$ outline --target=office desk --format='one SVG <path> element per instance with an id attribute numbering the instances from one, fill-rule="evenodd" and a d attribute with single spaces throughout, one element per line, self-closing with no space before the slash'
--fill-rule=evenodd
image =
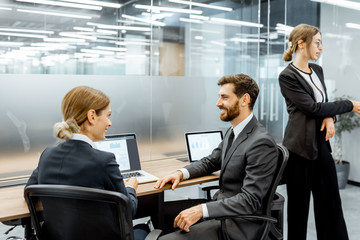
<path id="1" fill-rule="evenodd" d="M 20 186 L 6 187 L 0 189 L 0 222 L 29 217 L 30 215 L 27 205 L 23 196 L 24 189 L 24 185 L 18 185 Z M 175 159 L 163 159 L 161 160 L 156 160 L 146 161 L 141 163 L 142 169 L 147 171 L 152 174 L 161 178 L 162 177 L 190 163 L 186 162 L 182 162 Z M 154 182 L 151 183 L 139 184 L 137 192 L 137 196 L 141 199 L 143 197 L 154 196 L 162 192 L 171 188 L 171 184 L 166 184 L 165 188 L 158 190 L 154 188 Z M 178 187 L 182 187 L 213 181 L 219 179 L 219 174 L 215 174 L 207 176 L 188 180 L 181 182 Z M 163 197 L 159 199 L 163 200 Z"/>

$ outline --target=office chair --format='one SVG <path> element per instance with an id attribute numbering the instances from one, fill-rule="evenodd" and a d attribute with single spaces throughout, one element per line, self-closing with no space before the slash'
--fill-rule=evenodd
<path id="1" fill-rule="evenodd" d="M 283 184 L 281 181 L 283 173 L 285 169 L 289 156 L 288 150 L 282 145 L 277 144 L 278 154 L 278 160 L 277 167 L 275 173 L 274 178 L 270 186 L 269 191 L 263 202 L 262 211 L 262 215 L 244 215 L 233 217 L 226 217 L 218 218 L 221 222 L 222 227 L 223 231 L 227 234 L 226 225 L 226 219 L 244 219 L 253 221 L 260 220 L 266 222 L 261 238 L 258 239 L 261 240 L 269 239 L 276 240 L 283 240 L 283 220 L 284 198 L 281 194 L 277 193 L 276 190 L 278 185 Z M 209 186 L 201 189 L 207 192 L 207 200 L 210 201 L 211 199 L 211 190 L 219 188 L 219 186 Z"/>
<path id="2" fill-rule="evenodd" d="M 121 193 L 91 188 L 63 185 L 30 185 L 24 189 L 24 196 L 28 206 L 31 216 L 32 223 L 35 230 L 37 239 L 42 240 L 46 239 L 57 240 L 100 239 L 133 240 L 134 238 L 130 200 L 125 195 Z M 145 239 L 157 239 L 162 232 L 159 230 L 153 230 Z"/>

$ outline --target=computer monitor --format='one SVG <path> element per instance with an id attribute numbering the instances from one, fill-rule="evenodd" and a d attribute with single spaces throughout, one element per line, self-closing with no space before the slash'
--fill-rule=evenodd
<path id="1" fill-rule="evenodd" d="M 185 136 L 188 154 L 189 160 L 190 162 L 197 161 L 207 156 L 219 145 L 223 138 L 223 136 L 222 131 L 218 130 L 214 130 L 212 131 L 207 131 L 189 132 L 185 133 Z"/>

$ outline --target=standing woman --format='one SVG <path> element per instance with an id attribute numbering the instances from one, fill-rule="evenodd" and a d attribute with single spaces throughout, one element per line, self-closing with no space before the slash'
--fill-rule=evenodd
<path id="1" fill-rule="evenodd" d="M 289 117 L 285 132 L 283 143 L 288 149 L 290 153 L 289 161 L 285 174 L 288 198 L 288 240 L 306 240 L 310 198 L 312 192 L 317 235 L 318 240 L 348 240 L 348 235 L 342 210 L 334 161 L 331 155 L 331 149 L 328 139 L 334 136 L 334 117 L 338 114 L 354 111 L 360 115 L 360 102 L 347 100 L 334 102 L 328 102 L 323 70 L 320 66 L 309 62 L 309 60 L 317 61 L 323 48 L 319 29 L 305 24 L 300 24 L 294 28 L 288 39 L 289 45 L 283 56 L 284 61 L 290 61 L 295 52 L 295 59 L 280 73 L 279 82 L 282 94 L 285 100 Z"/>
<path id="2" fill-rule="evenodd" d="M 55 184 L 79 186 L 114 191 L 125 194 L 129 198 L 131 205 L 131 209 L 134 217 L 136 212 L 138 202 L 136 196 L 136 191 L 138 184 L 136 177 L 124 181 L 113 153 L 101 151 L 96 148 L 94 141 L 103 140 L 108 128 L 112 125 L 110 119 L 111 112 L 110 99 L 101 91 L 85 86 L 80 86 L 74 88 L 67 93 L 64 98 L 61 107 L 64 121 L 54 124 L 54 133 L 56 137 L 64 141 L 55 146 L 47 147 L 42 153 L 37 167 L 33 172 L 26 186 L 36 184 Z M 144 239 L 147 233 L 146 231 L 134 229 L 134 234 L 136 239 Z M 114 223 L 108 222 L 114 225 L 114 231 L 119 231 L 118 226 Z"/>

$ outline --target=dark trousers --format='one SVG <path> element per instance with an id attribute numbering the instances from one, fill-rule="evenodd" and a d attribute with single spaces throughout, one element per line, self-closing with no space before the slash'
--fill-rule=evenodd
<path id="1" fill-rule="evenodd" d="M 179 230 L 179 228 L 175 229 L 173 225 L 175 218 L 181 211 L 199 204 L 205 203 L 207 199 L 190 199 L 188 200 L 170 201 L 164 203 L 164 227 L 162 230 L 164 235 L 165 234 L 170 233 L 176 231 L 174 230 Z"/>
<path id="2" fill-rule="evenodd" d="M 200 240 L 204 239 L 209 240 L 220 240 L 219 236 L 220 226 L 221 226 L 220 221 L 219 221 L 212 219 L 213 220 L 209 220 L 203 221 L 194 225 L 190 227 L 190 232 L 181 231 L 179 230 L 172 233 L 167 234 L 159 238 L 161 240 Z"/>
<path id="3" fill-rule="evenodd" d="M 190 232 L 181 231 L 179 228 L 174 229 L 173 224 L 176 216 L 183 210 L 199 204 L 205 203 L 207 199 L 191 199 L 187 200 L 183 200 L 166 202 L 164 204 L 164 224 L 165 226 L 163 230 L 164 236 L 160 237 L 161 240 L 198 240 L 202 239 L 211 240 L 218 240 L 219 238 L 220 221 L 214 220 L 205 220 L 207 221 L 200 220 L 194 225 L 190 227 Z"/>
<path id="4" fill-rule="evenodd" d="M 349 240 L 345 222 L 343 215 L 337 180 L 335 165 L 328 146 L 325 144 L 325 140 L 319 139 L 319 152 L 318 159 L 314 160 L 307 160 L 294 153 L 290 152 L 290 156 L 285 174 L 287 184 L 288 204 L 288 240 L 305 240 L 307 233 L 307 227 L 310 199 L 310 194 L 312 193 L 317 236 L 317 240 Z"/>
<path id="5" fill-rule="evenodd" d="M 150 230 L 147 224 L 138 224 L 133 227 L 134 233 L 134 240 L 144 240 L 148 234 L 149 234 Z"/>

